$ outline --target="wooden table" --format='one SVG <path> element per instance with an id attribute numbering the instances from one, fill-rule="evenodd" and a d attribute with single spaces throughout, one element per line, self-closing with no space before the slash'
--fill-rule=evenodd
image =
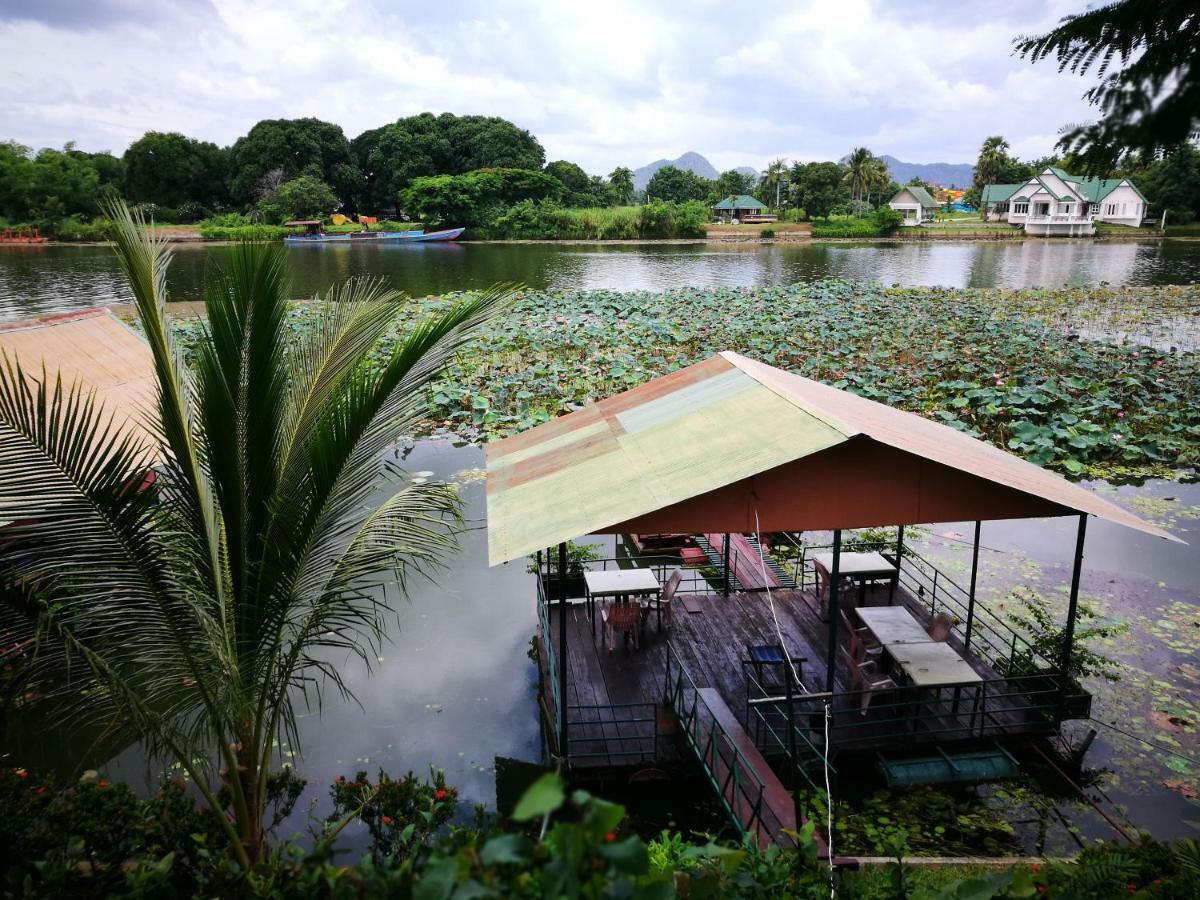
<path id="1" fill-rule="evenodd" d="M 982 682 L 982 678 L 960 654 L 945 642 L 928 641 L 921 643 L 898 644 L 887 647 L 889 653 L 904 672 L 910 682 L 919 688 L 958 685 Z"/>
<path id="2" fill-rule="evenodd" d="M 860 590 L 859 605 L 865 602 L 866 581 L 887 578 L 892 586 L 889 601 L 893 600 L 899 573 L 898 569 L 878 552 L 844 552 L 839 555 L 838 578 L 849 578 L 858 581 Z M 812 559 L 822 564 L 832 577 L 833 569 L 833 553 L 824 551 L 812 554 Z"/>
<path id="3" fill-rule="evenodd" d="M 643 568 L 585 571 L 584 576 L 589 612 L 593 628 L 593 638 L 595 638 L 595 598 L 610 597 L 616 598 L 654 595 L 656 599 L 658 627 L 661 631 L 661 585 L 652 570 Z"/>
<path id="4" fill-rule="evenodd" d="M 856 611 L 858 617 L 884 647 L 893 645 L 932 642 L 932 638 L 918 620 L 903 606 L 889 606 L 887 607 L 859 607 Z"/>

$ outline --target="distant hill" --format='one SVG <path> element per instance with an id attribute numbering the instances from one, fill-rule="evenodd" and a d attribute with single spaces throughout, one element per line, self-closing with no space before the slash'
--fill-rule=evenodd
<path id="1" fill-rule="evenodd" d="M 654 173 L 664 166 L 671 165 L 683 170 L 688 171 L 710 180 L 714 180 L 721 174 L 704 156 L 694 151 L 689 151 L 674 160 L 660 159 L 634 170 L 633 175 L 633 182 L 636 190 L 643 191 Z M 757 169 L 747 166 L 736 167 L 735 171 L 756 177 L 760 174 Z"/>
<path id="2" fill-rule="evenodd" d="M 885 162 L 893 180 L 901 184 L 906 183 L 915 177 L 932 184 L 947 188 L 952 185 L 962 190 L 971 185 L 973 177 L 973 166 L 968 164 L 934 163 L 924 164 L 903 162 L 889 155 L 879 157 Z"/>

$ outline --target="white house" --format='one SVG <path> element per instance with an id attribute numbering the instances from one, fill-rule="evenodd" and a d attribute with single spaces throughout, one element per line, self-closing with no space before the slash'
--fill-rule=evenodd
<path id="1" fill-rule="evenodd" d="M 990 221 L 1006 221 L 1016 227 L 1022 227 L 1030 234 L 1053 235 L 1090 235 L 1095 233 L 1094 222 L 1100 221 L 1136 227 L 1140 225 L 1147 212 L 1146 199 L 1129 179 L 1104 179 L 1073 176 L 1056 167 L 1048 167 L 1042 172 L 1021 184 L 994 184 L 986 186 L 981 197 L 984 219 Z"/>
<path id="2" fill-rule="evenodd" d="M 917 226 L 934 218 L 937 208 L 937 203 L 924 187 L 910 185 L 902 188 L 888 203 L 889 207 L 900 213 L 903 218 L 902 225 L 907 226 Z"/>

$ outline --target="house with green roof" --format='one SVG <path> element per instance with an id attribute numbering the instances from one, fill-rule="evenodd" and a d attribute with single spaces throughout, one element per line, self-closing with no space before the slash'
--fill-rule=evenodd
<path id="1" fill-rule="evenodd" d="M 745 223 L 765 223 L 777 221 L 777 217 L 768 213 L 768 207 L 756 199 L 748 195 L 730 195 L 712 207 L 714 215 L 718 220 Z"/>
<path id="2" fill-rule="evenodd" d="M 937 202 L 923 186 L 908 185 L 902 188 L 888 203 L 889 207 L 901 214 L 903 226 L 918 226 L 933 219 L 937 210 Z"/>
<path id="3" fill-rule="evenodd" d="M 1136 186 L 1128 179 L 1105 179 L 1074 176 L 1057 167 L 1048 167 L 1022 184 L 992 184 L 985 187 L 981 196 L 981 206 L 985 220 L 1004 221 L 1031 234 L 1048 235 L 1094 235 L 1096 220 L 1134 227 L 1139 226 L 1147 213 L 1147 202 Z"/>

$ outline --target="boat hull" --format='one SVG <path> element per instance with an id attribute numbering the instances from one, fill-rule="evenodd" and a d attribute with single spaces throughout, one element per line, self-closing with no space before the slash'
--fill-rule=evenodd
<path id="1" fill-rule="evenodd" d="M 284 237 L 285 243 L 301 245 L 308 244 L 338 243 L 365 244 L 381 242 L 397 242 L 414 243 L 448 241 L 453 241 L 463 234 L 465 227 L 432 232 L 414 231 L 382 232 L 358 232 L 347 234 L 288 235 Z"/>

